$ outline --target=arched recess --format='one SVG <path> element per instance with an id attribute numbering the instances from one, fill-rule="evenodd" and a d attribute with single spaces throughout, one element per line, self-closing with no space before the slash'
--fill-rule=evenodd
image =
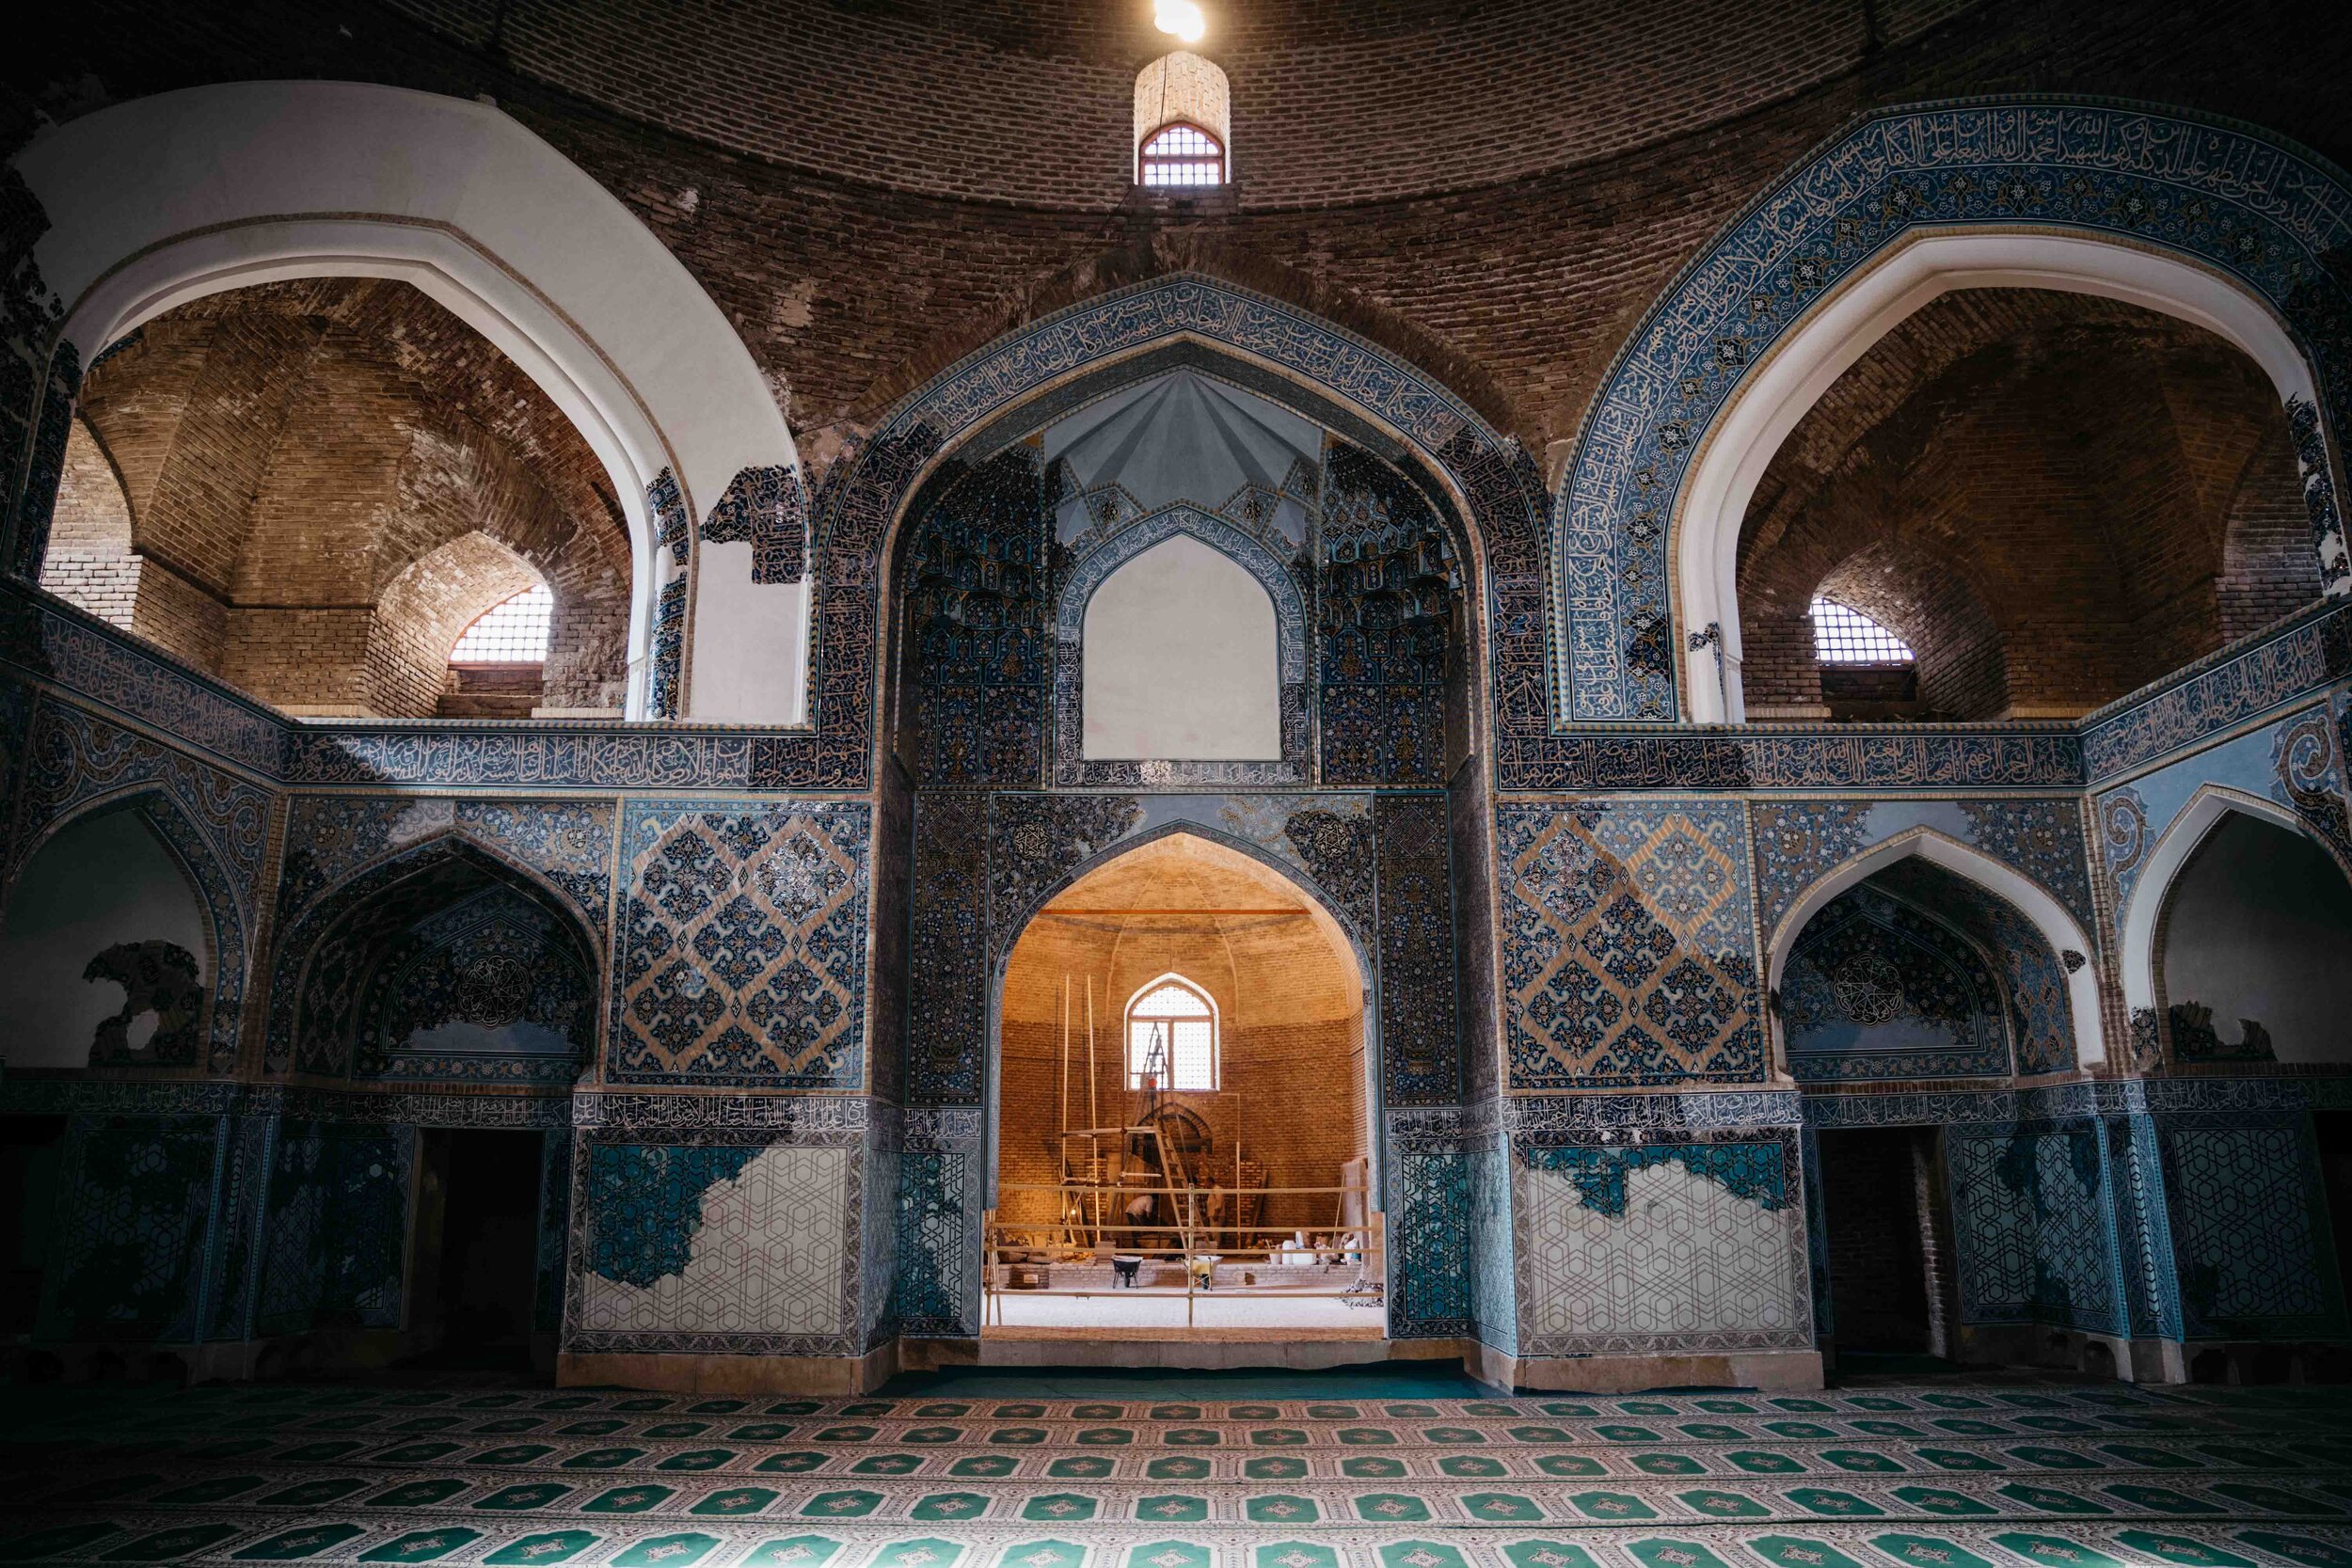
<path id="1" fill-rule="evenodd" d="M 1081 862 L 1036 893 L 1006 922 L 990 963 L 988 1035 L 990 1060 L 985 1076 L 989 1144 L 997 1144 L 1000 1109 L 1000 1065 L 997 1058 L 1004 1016 L 1006 980 L 1015 948 L 1041 913 L 1057 898 L 1099 870 L 1148 847 L 1170 839 L 1190 839 L 1211 857 L 1239 857 L 1253 877 L 1277 880 L 1296 898 L 1326 944 L 1344 960 L 1362 1009 L 1368 1103 L 1377 1107 L 1380 1047 L 1375 970 L 1360 934 L 1342 905 L 1311 879 L 1247 841 L 1191 820 L 1162 825 L 1120 840 Z M 1378 1143 L 1372 1148 L 1377 1192 Z M 993 1204 L 994 1177 L 991 1174 L 990 1200 Z"/>
<path id="2" fill-rule="evenodd" d="M 1095 713 L 1085 670 L 1093 621 L 1089 618 L 1097 592 L 1133 562 L 1179 538 L 1192 541 L 1245 574 L 1271 606 L 1273 690 L 1269 691 L 1273 751 L 1259 749 L 1249 760 L 1285 765 L 1286 782 L 1305 782 L 1308 764 L 1307 610 L 1293 573 L 1260 542 L 1222 520 L 1189 506 L 1177 506 L 1130 526 L 1082 562 L 1064 582 L 1056 611 L 1055 711 L 1058 723 L 1055 745 L 1058 777 L 1085 773 L 1085 762 L 1097 754 L 1091 745 Z M 1087 744 L 1077 736 L 1062 733 L 1074 714 L 1084 714 Z M 1128 751 L 1100 752 L 1104 758 L 1128 758 Z M 1232 761 L 1227 752 L 1202 753 Z"/>
<path id="3" fill-rule="evenodd" d="M 133 818 L 173 875 L 162 896 L 167 905 L 183 900 L 203 938 L 199 953 L 161 934 L 138 934 L 135 911 L 149 899 L 116 899 L 133 918 L 103 949 L 85 955 L 83 977 L 107 980 L 123 988 L 122 1037 L 91 1053 L 87 1065 L 104 1071 L 126 1068 L 223 1071 L 234 1065 L 248 956 L 245 919 L 220 855 L 188 812 L 160 784 L 143 784 L 85 800 L 73 812 L 48 824 L 26 847 L 0 891 L 0 911 L 11 932 L 19 922 L 18 894 L 55 850 L 70 853 L 82 829 Z M 75 900 L 104 886 L 105 873 L 65 867 L 69 878 L 57 891 L 63 900 Z M 155 1014 L 155 1033 L 142 1045 L 131 1041 L 130 1033 L 150 1012 Z M 183 1010 L 189 1005 L 197 1010 L 175 1028 L 167 1009 Z M 11 972 L 30 956 L 8 950 Z"/>
<path id="4" fill-rule="evenodd" d="M 2120 921 L 2122 976 L 2126 1006 L 2140 1029 L 2153 1026 L 2137 1022 L 2144 1012 L 2152 1019 L 2158 1003 L 2156 959 L 2165 907 L 2176 879 L 2198 847 L 2233 813 L 2311 839 L 2335 860 L 2335 851 L 2291 810 L 2272 800 L 2221 785 L 2206 784 L 2200 787 L 2173 817 L 2137 872 Z"/>
<path id="5" fill-rule="evenodd" d="M 816 502 L 816 594 L 809 667 L 812 736 L 778 743 L 771 753 L 776 783 L 806 787 L 867 788 L 885 736 L 883 588 L 909 508 L 930 477 L 967 454 L 981 462 L 1040 421 L 1032 405 L 1048 397 L 1073 406 L 1112 385 L 1204 359 L 1228 365 L 1380 455 L 1422 474 L 1449 505 L 1473 584 L 1489 584 L 1491 616 L 1479 618 L 1473 670 L 1491 648 L 1495 727 L 1490 745 L 1499 755 L 1514 736 L 1544 730 L 1540 601 L 1543 487 L 1531 459 L 1467 404 L 1416 366 L 1297 309 L 1197 273 L 1176 273 L 1069 307 L 966 356 L 897 405 L 866 438 L 834 460 Z M 1476 750 L 1489 749 L 1486 726 L 1474 721 Z"/>
<path id="6" fill-rule="evenodd" d="M 1063 974 L 1090 989 L 1096 1024 L 1096 1071 L 1089 1090 L 1084 1036 L 1087 997 L 1072 994 L 1075 1089 L 1062 1105 L 1072 1129 L 1127 1122 L 1127 1001 L 1173 977 L 1207 1000 L 1221 1036 L 1221 1080 L 1215 1088 L 1168 1088 L 1185 1124 L 1216 1141 L 1216 1160 L 1249 1151 L 1283 1187 L 1330 1187 L 1347 1159 L 1361 1159 L 1378 1202 L 1378 1003 L 1354 924 L 1314 879 L 1243 840 L 1189 819 L 1119 840 L 1030 895 L 997 938 L 988 1025 L 988 1206 L 1034 1225 L 1053 1213 L 1041 1186 L 1057 1181 L 1057 1042 Z M 1291 1196 L 1263 1216 L 1271 1228 L 1329 1224 L 1331 1199 Z"/>
<path id="7" fill-rule="evenodd" d="M 1809 158 L 1730 224 L 1676 281 L 1629 340 L 1596 402 L 1557 507 L 1557 678 L 1567 721 L 1737 720 L 1741 713 L 1735 555 L 1747 501 L 1778 443 L 1832 381 L 1898 321 L 1951 288 L 2025 287 L 2102 294 L 2179 316 L 2239 346 L 2265 370 L 2288 405 L 2324 583 L 2331 594 L 2352 590 L 2335 499 L 2348 389 L 2336 328 L 2348 302 L 2326 258 L 2352 240 L 2352 194 L 2331 166 L 2244 129 L 2155 109 L 2026 101 L 1922 105 L 1876 113 Z"/>
<path id="8" fill-rule="evenodd" d="M 59 354 L 66 386 L 107 345 L 172 306 L 228 289 L 304 277 L 383 277 L 410 282 L 475 329 L 528 373 L 580 432 L 609 473 L 628 516 L 636 579 L 629 639 L 632 666 L 642 670 L 651 636 L 661 532 L 686 535 L 648 497 L 668 475 L 689 517 L 715 509 L 739 476 L 797 468 L 796 451 L 773 396 L 743 344 L 702 288 L 652 232 L 590 176 L 495 106 L 405 89 L 339 82 L 258 82 L 204 87 L 137 99 L 75 119 L 27 148 L 14 162 L 48 223 L 33 253 L 39 277 L 63 316 Z M 643 674 L 632 680 L 632 713 L 643 708 Z"/>
<path id="9" fill-rule="evenodd" d="M 2069 968 L 2065 983 L 2077 1067 L 2088 1070 L 2105 1060 L 2096 966 L 2087 959 L 2097 951 L 2086 931 L 2051 893 L 2019 871 L 1932 829 L 1915 828 L 1887 840 L 1840 863 L 1811 884 L 1790 907 L 1772 934 L 1766 977 L 1770 990 L 1778 990 L 1791 952 L 1811 918 L 1844 891 L 1900 862 L 1915 857 L 1974 884 L 2007 904 L 2037 929 L 2061 962 L 2070 952 L 2087 960 Z M 1786 1071 L 1785 1047 L 1774 1025 L 1775 1071 Z"/>
<path id="10" fill-rule="evenodd" d="M 263 1064 L 270 1072 L 386 1081 L 568 1085 L 593 1059 L 600 1026 L 603 952 L 595 923 L 561 888 L 470 836 L 445 832 L 373 863 L 316 898 L 278 938 L 273 968 Z M 386 1019 L 408 1022 L 429 1037 L 390 1037 L 379 1026 Z M 386 986 L 413 972 L 416 983 L 391 995 Z"/>

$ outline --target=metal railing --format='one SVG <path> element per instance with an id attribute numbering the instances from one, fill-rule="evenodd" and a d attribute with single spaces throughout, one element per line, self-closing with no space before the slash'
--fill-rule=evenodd
<path id="1" fill-rule="evenodd" d="M 1372 1210 L 1367 1186 L 1267 1187 L 1064 1180 L 1060 1182 L 1000 1182 L 999 1195 L 1050 1194 L 1057 1218 L 1044 1221 L 1007 1221 L 998 1208 L 984 1212 L 983 1323 L 1003 1326 L 1006 1297 L 1089 1297 L 1136 1290 L 1156 1292 L 1166 1287 L 1119 1285 L 1114 1259 L 1136 1259 L 1137 1272 L 1147 1263 L 1176 1261 L 1184 1274 L 1186 1327 L 1195 1326 L 1197 1298 L 1203 1293 L 1229 1297 L 1339 1298 L 1365 1306 L 1382 1305 L 1384 1245 L 1383 1216 Z M 1343 1285 L 1217 1283 L 1221 1268 L 1242 1269 L 1246 1254 L 1267 1255 L 1260 1268 L 1282 1273 L 1298 1266 L 1277 1260 L 1294 1236 L 1261 1224 L 1246 1227 L 1216 1225 L 1203 1218 L 1228 1202 L 1236 1214 L 1242 1198 L 1326 1197 L 1343 1217 L 1353 1196 L 1357 1223 L 1334 1223 L 1315 1233 L 1326 1240 L 1313 1250 L 1357 1265 L 1355 1275 Z M 1114 1267 L 1113 1282 L 1072 1287 L 1010 1285 L 1013 1269 L 1074 1267 Z M 1172 1219 L 1127 1220 L 1125 1207 L 1142 1196 L 1165 1203 Z M 1078 1231 L 1094 1238 L 1089 1245 L 1052 1238 Z M 1047 1240 L 1012 1240 L 1014 1232 L 1045 1234 Z M 1217 1235 L 1237 1235 L 1239 1240 L 1217 1250 Z M 1120 1220 L 1104 1220 L 1105 1207 Z M 1027 1255 L 1048 1253 L 1041 1263 Z"/>

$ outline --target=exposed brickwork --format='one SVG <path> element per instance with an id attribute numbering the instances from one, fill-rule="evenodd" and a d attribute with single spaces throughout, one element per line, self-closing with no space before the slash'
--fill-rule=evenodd
<path id="1" fill-rule="evenodd" d="M 621 514 L 586 443 L 519 371 L 453 316 L 404 283 L 321 279 L 231 292 L 167 313 L 93 372 L 84 392 L 85 418 L 101 443 L 118 443 L 138 584 L 133 628 L 270 701 L 314 712 L 417 716 L 434 714 L 448 685 L 447 651 L 472 617 L 534 579 L 546 579 L 557 598 L 545 694 L 551 705 L 617 708 L 625 675 L 628 558 Z"/>
<path id="2" fill-rule="evenodd" d="M 1745 687 L 1751 708 L 1791 717 L 1822 701 L 1804 613 L 1817 591 L 1865 611 L 1908 641 L 1918 655 L 1923 711 L 1963 719 L 2077 714 L 2213 650 L 2227 639 L 2316 597 L 2318 583 L 2276 391 L 2249 359 L 2201 329 L 2118 302 L 2037 291 L 1968 291 L 1943 296 L 1900 324 L 1830 388 L 1774 456 L 1751 503 L 1740 546 Z"/>
<path id="3" fill-rule="evenodd" d="M 127 499 L 110 462 L 83 421 L 77 420 L 70 436 L 40 585 L 119 626 L 132 628 L 139 593 L 141 562 L 130 548 L 132 529 Z"/>
<path id="4" fill-rule="evenodd" d="M 1299 146 L 1266 140 L 1248 120 L 1289 61 L 1299 72 L 1357 34 L 1413 33 L 1409 61 L 1438 46 L 1416 8 L 1329 4 L 1217 19 L 1218 28 L 1264 26 L 1268 64 L 1244 63 L 1224 33 L 1201 45 L 1233 78 L 1236 157 L 1245 176 L 1315 164 L 1334 124 L 1376 117 L 1412 136 L 1442 110 L 1486 117 L 1437 197 L 1363 201 L 1381 187 L 1354 176 L 1325 181 L 1349 207 L 1222 211 L 1169 206 L 1126 214 L 930 198 L 888 188 L 907 162 L 863 161 L 804 135 L 772 163 L 726 155 L 619 116 L 703 112 L 766 129 L 807 112 L 772 97 L 900 91 L 955 110 L 955 133 L 923 144 L 922 165 L 991 163 L 1013 138 L 1045 150 L 1099 137 L 1086 156 L 1124 171 L 1136 70 L 1168 46 L 1136 7 L 874 8 L 798 8 L 774 49 L 735 38 L 755 11 L 718 20 L 680 55 L 652 47 L 671 15 L 627 11 L 628 36 L 593 68 L 613 79 L 616 114 L 540 86 L 501 63 L 519 21 L 490 41 L 487 5 L 437 10 L 448 39 L 368 4 L 152 8 L 135 0 L 93 0 L 56 18 L 49 47 L 0 66 L 43 111 L 64 119 L 119 97 L 209 80 L 297 76 L 384 81 L 462 96 L 484 92 L 608 185 L 666 241 L 735 325 L 780 393 L 803 453 L 819 468 L 843 437 L 951 356 L 1045 310 L 1157 267 L 1194 264 L 1303 302 L 1420 361 L 1534 451 L 1574 434 L 1598 373 L 1658 291 L 1711 230 L 1851 114 L 1876 104 L 1985 91 L 2028 90 L 2145 98 L 2249 119 L 2352 163 L 2352 106 L 2325 71 L 2280 72 L 2279 59 L 2343 58 L 2352 47 L 2352 17 L 2331 8 L 1991 0 L 1946 25 L 1916 31 L 1906 8 L 1877 7 L 1883 45 L 1817 88 L 1774 66 L 1769 93 L 1730 129 L 1681 119 L 1683 100 L 1707 97 L 1715 40 L 1756 27 L 1803 35 L 1815 12 L 1754 7 L 1717 28 L 1645 9 L 1597 22 L 1570 8 L 1558 47 L 1529 49 L 1508 24 L 1542 7 L 1482 8 L 1469 32 L 1515 39 L 1470 91 L 1441 92 L 1418 71 L 1400 99 L 1378 71 L 1326 78 Z M 998 47 L 941 46 L 986 70 L 1018 73 L 1017 33 L 1057 58 L 1101 59 L 1101 115 L 1029 78 L 1017 92 L 961 99 L 891 46 L 897 32 L 961 18 Z M 1531 81 L 1554 113 L 1619 115 L 1653 127 L 1606 153 L 1566 140 L 1513 92 Z M 1538 173 L 1496 160 L 1525 131 L 1547 149 Z M 705 59 L 706 43 L 724 64 L 658 87 L 647 71 Z M 1067 40 L 1106 29 L 1121 42 L 1105 50 Z M 1020 182 L 1015 200 L 1049 201 L 1035 182 Z"/>
<path id="5" fill-rule="evenodd" d="M 1222 1074 L 1218 1092 L 1174 1096 L 1208 1122 L 1221 1166 L 1230 1169 L 1236 1141 L 1245 1159 L 1263 1164 L 1268 1186 L 1331 1186 L 1341 1181 L 1341 1164 L 1367 1148 L 1361 983 L 1292 887 L 1224 852 L 1199 850 L 1181 840 L 1153 845 L 1102 868 L 1054 902 L 1102 912 L 1041 917 L 1025 931 L 1008 967 L 1002 1006 L 1000 1179 L 1010 1183 L 1056 1180 L 1055 1138 L 1060 1117 L 1060 1045 L 1064 977 L 1071 987 L 1071 1127 L 1086 1127 L 1091 1113 L 1117 1126 L 1140 1110 L 1143 1099 L 1124 1087 L 1123 1013 L 1131 995 L 1167 972 L 1182 974 L 1216 1000 L 1221 1027 Z M 1331 1228 L 1334 1197 L 1268 1199 L 1265 1224 L 1282 1230 Z M 1001 1206 L 1009 1221 L 1046 1224 L 1053 1212 L 1051 1196 L 1007 1195 Z M 1097 1065 L 1089 1102 L 1086 1067 L 1086 990 L 1092 982 Z M 1168 915 L 1135 911 L 1168 909 L 1289 910 L 1294 913 Z"/>
<path id="6" fill-rule="evenodd" d="M 1116 206 L 1130 177 L 1121 131 L 1136 69 L 1175 43 L 1150 24 L 1151 7 L 1080 0 L 993 0 L 951 7 L 917 3 L 800 5 L 785 27 L 765 11 L 715 4 L 504 8 L 490 0 L 399 0 L 400 8 L 477 48 L 491 40 L 519 71 L 700 138 L 777 162 L 877 180 L 904 191 L 1097 211 Z M 1233 133 L 1246 206 L 1329 205 L 1486 183 L 1608 155 L 1754 108 L 1856 65 L 1872 42 L 1861 8 L 1818 2 L 1762 8 L 1715 0 L 1629 9 L 1597 0 L 1488 0 L 1470 24 L 1450 0 L 1291 0 L 1210 7 L 1211 32 L 1196 48 L 1233 79 Z M 1964 0 L 1894 0 L 1876 8 L 1881 40 L 1907 38 L 1968 8 Z M 1680 91 L 1649 90 L 1670 70 Z"/>

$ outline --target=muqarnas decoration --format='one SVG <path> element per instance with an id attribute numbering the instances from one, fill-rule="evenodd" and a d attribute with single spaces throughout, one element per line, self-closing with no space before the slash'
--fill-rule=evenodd
<path id="1" fill-rule="evenodd" d="M 1053 651 L 1046 623 L 1047 551 L 1042 472 L 1037 449 L 1022 443 L 954 478 L 924 510 L 912 534 L 903 569 L 913 745 L 910 765 L 920 783 L 930 787 L 1030 786 L 1041 780 L 1046 702 Z"/>
<path id="2" fill-rule="evenodd" d="M 1446 689 L 1460 576 L 1438 515 L 1421 493 L 1394 470 L 1350 445 L 1334 439 L 1327 454 L 1318 605 L 1322 777 L 1327 785 L 1443 784 Z"/>

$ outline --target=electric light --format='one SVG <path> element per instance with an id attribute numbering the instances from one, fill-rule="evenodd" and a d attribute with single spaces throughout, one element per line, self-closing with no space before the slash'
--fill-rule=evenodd
<path id="1" fill-rule="evenodd" d="M 1200 8 L 1194 0 L 1154 0 L 1154 24 L 1160 31 L 1176 36 L 1187 44 L 1200 41 L 1205 32 L 1205 19 Z"/>

